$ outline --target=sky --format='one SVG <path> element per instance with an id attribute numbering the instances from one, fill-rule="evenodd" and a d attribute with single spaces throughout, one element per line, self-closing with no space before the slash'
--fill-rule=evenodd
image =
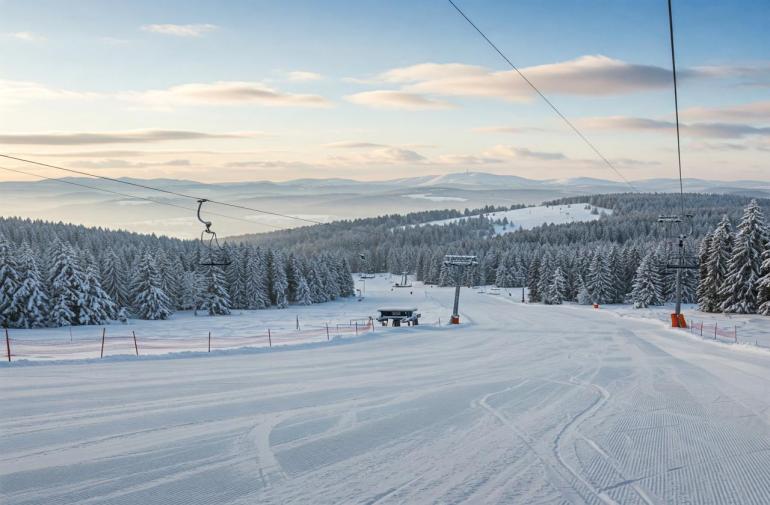
<path id="1" fill-rule="evenodd" d="M 589 177 L 632 180 L 676 176 L 676 145 L 666 0 L 525 0 L 519 1 L 457 0 L 457 4 L 552 102 L 581 130 L 621 174 L 609 169 L 484 41 L 446 0 L 209 1 L 75 1 L 0 0 L 0 152 L 108 176 L 189 179 L 206 182 L 336 177 L 369 180 L 470 171 L 498 173 L 538 179 Z M 685 178 L 770 180 L 770 5 L 766 0 L 708 1 L 673 0 Z M 3 160 L 2 166 L 58 178 L 67 173 Z M 0 181 L 35 179 L 0 170 Z"/>

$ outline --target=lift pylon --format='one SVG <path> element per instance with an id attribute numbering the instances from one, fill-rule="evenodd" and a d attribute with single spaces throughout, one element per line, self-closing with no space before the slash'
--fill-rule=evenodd
<path id="1" fill-rule="evenodd" d="M 445 255 L 443 264 L 449 268 L 450 268 L 455 279 L 455 294 L 454 299 L 453 312 L 450 318 L 450 324 L 459 324 L 459 301 L 460 289 L 462 282 L 462 274 L 466 268 L 470 268 L 478 264 L 476 255 Z"/>

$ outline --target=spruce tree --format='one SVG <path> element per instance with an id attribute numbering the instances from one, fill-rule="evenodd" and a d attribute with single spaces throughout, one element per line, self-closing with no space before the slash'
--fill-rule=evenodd
<path id="1" fill-rule="evenodd" d="M 230 301 L 225 284 L 225 277 L 220 267 L 216 266 L 207 266 L 205 273 L 205 288 L 202 294 L 202 302 L 198 308 L 205 311 L 211 316 L 220 315 L 226 315 L 230 314 Z"/>
<path id="2" fill-rule="evenodd" d="M 173 312 L 171 302 L 162 287 L 162 278 L 155 262 L 153 254 L 146 251 L 141 257 L 135 271 L 132 286 L 132 301 L 134 313 L 141 319 L 154 320 L 169 318 Z"/>
<path id="3" fill-rule="evenodd" d="M 758 305 L 759 303 L 758 313 L 766 316 L 770 316 L 770 243 L 768 243 L 763 254 L 763 261 L 760 273 L 761 276 L 758 285 Z"/>
<path id="4" fill-rule="evenodd" d="M 554 304 L 558 305 L 562 303 L 565 298 L 566 292 L 566 282 L 564 274 L 560 266 L 557 266 L 552 276 L 551 282 L 549 287 L 548 300 L 546 303 Z"/>
<path id="5" fill-rule="evenodd" d="M 287 298 L 288 285 L 286 273 L 285 260 L 280 252 L 274 250 L 269 253 L 270 262 L 269 267 L 270 295 L 272 304 L 281 309 L 288 307 L 288 296 Z"/>
<path id="6" fill-rule="evenodd" d="M 591 263 L 589 270 L 587 286 L 592 298 L 593 302 L 597 304 L 611 303 L 613 295 L 612 277 L 605 257 L 601 251 L 597 251 Z"/>
<path id="7" fill-rule="evenodd" d="M 80 313 L 80 324 L 105 324 L 109 319 L 117 317 L 117 307 L 108 294 L 103 290 L 96 267 L 96 262 L 89 252 L 81 255 L 81 266 L 84 272 L 85 292 L 84 310 Z"/>
<path id="8" fill-rule="evenodd" d="M 14 296 L 20 284 L 20 280 L 15 252 L 9 243 L 1 233 L 0 235 L 0 327 L 7 327 L 19 318 L 20 307 L 18 306 Z"/>
<path id="9" fill-rule="evenodd" d="M 732 256 L 729 261 L 727 275 L 720 292 L 725 297 L 721 307 L 724 312 L 748 314 L 757 312 L 758 306 L 758 297 L 760 273 L 763 253 L 767 244 L 767 237 L 762 212 L 756 200 L 752 200 L 746 208 L 736 233 Z"/>
<path id="10" fill-rule="evenodd" d="M 637 270 L 633 285 L 632 294 L 632 298 L 635 308 L 646 308 L 652 305 L 661 305 L 663 301 L 662 290 L 662 283 L 656 263 L 656 254 L 650 251 L 642 260 Z"/>
<path id="11" fill-rule="evenodd" d="M 725 297 L 722 291 L 728 272 L 728 267 L 733 248 L 733 238 L 730 220 L 725 214 L 712 234 L 708 246 L 707 261 L 705 269 L 705 278 L 701 280 L 701 288 L 699 294 L 699 308 L 706 312 L 719 312 Z"/>
<path id="12" fill-rule="evenodd" d="M 11 325 L 15 327 L 26 328 L 42 327 L 46 325 L 48 316 L 48 297 L 44 291 L 44 284 L 33 252 L 27 243 L 24 243 L 19 251 L 19 286 L 15 293 L 12 305 L 19 308 Z"/>
<path id="13" fill-rule="evenodd" d="M 50 275 L 51 297 L 54 302 L 54 306 L 51 311 L 51 321 L 57 326 L 66 326 L 82 324 L 86 324 L 89 319 L 87 306 L 88 292 L 88 283 L 78 261 L 78 254 L 74 247 L 66 243 L 56 240 L 49 253 L 51 269 Z"/>

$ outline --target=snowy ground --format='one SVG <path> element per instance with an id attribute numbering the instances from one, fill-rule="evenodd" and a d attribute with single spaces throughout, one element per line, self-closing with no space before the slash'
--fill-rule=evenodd
<path id="1" fill-rule="evenodd" d="M 561 224 L 584 221 L 590 221 L 599 219 L 602 213 L 611 214 L 611 210 L 598 207 L 594 207 L 587 204 L 574 204 L 570 205 L 539 206 L 496 212 L 485 214 L 486 218 L 493 220 L 508 218 L 509 225 L 495 225 L 495 234 L 503 234 L 513 232 L 522 229 L 529 229 L 546 224 Z M 433 221 L 420 225 L 443 225 L 453 223 L 470 218 L 479 218 L 477 216 L 472 216 Z M 596 214 L 591 213 L 593 208 L 597 210 Z"/>
<path id="2" fill-rule="evenodd" d="M 192 311 L 174 313 L 171 319 L 160 321 L 130 320 L 126 325 L 118 322 L 104 326 L 86 326 L 22 330 L 10 329 L 11 353 L 13 361 L 76 360 L 100 358 L 101 352 L 102 332 L 105 331 L 104 357 L 136 356 L 137 350 L 141 356 L 188 352 L 208 352 L 211 331 L 211 350 L 216 351 L 248 347 L 258 348 L 326 342 L 328 338 L 348 338 L 363 334 L 370 316 L 377 317 L 377 308 L 392 304 L 390 275 L 383 274 L 373 279 L 360 280 L 356 275 L 356 288 L 365 293 L 362 298 L 348 298 L 311 306 L 294 306 L 281 310 L 236 310 L 229 316 L 210 317 L 201 313 L 196 317 Z M 437 302 L 425 298 L 422 288 L 419 293 L 403 287 L 402 299 L 412 305 L 419 304 L 423 324 L 435 324 L 446 312 Z M 135 348 L 133 334 L 137 342 Z"/>
<path id="3" fill-rule="evenodd" d="M 523 305 L 510 296 L 462 290 L 462 326 L 393 329 L 336 344 L 287 351 L 171 359 L 12 366 L 0 369 L 3 391 L 0 430 L 4 441 L 0 464 L 0 502 L 12 504 L 173 504 L 336 503 L 695 504 L 770 504 L 770 353 L 709 344 L 652 320 L 614 316 L 606 310 L 574 306 Z M 413 296 L 403 289 L 376 294 L 391 304 L 435 305 L 448 315 L 452 289 L 415 287 Z"/>

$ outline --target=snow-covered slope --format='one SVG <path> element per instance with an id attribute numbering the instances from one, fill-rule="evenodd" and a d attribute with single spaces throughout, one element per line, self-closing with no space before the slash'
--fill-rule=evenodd
<path id="1" fill-rule="evenodd" d="M 396 328 L 338 345 L 256 354 L 208 356 L 159 361 L 145 360 L 0 368 L 2 384 L 0 486 L 3 504 L 205 505 L 375 503 L 379 505 L 436 503 L 595 504 L 731 503 L 766 505 L 770 499 L 770 353 L 749 353 L 702 343 L 657 322 L 616 317 L 602 310 L 517 303 L 515 296 L 491 296 L 463 288 L 460 304 L 462 326 Z M 438 305 L 448 315 L 454 298 L 452 288 L 422 288 L 376 292 L 367 282 L 367 292 L 388 304 Z"/>
<path id="2" fill-rule="evenodd" d="M 495 225 L 495 233 L 503 234 L 522 229 L 530 229 L 545 224 L 561 224 L 584 221 L 590 221 L 599 219 L 602 213 L 611 214 L 611 210 L 584 204 L 572 204 L 574 205 L 538 206 L 490 213 L 483 215 L 492 221 L 507 219 L 508 225 Z M 443 225 L 467 219 L 478 218 L 478 215 L 454 218 L 423 223 L 423 225 Z"/>

